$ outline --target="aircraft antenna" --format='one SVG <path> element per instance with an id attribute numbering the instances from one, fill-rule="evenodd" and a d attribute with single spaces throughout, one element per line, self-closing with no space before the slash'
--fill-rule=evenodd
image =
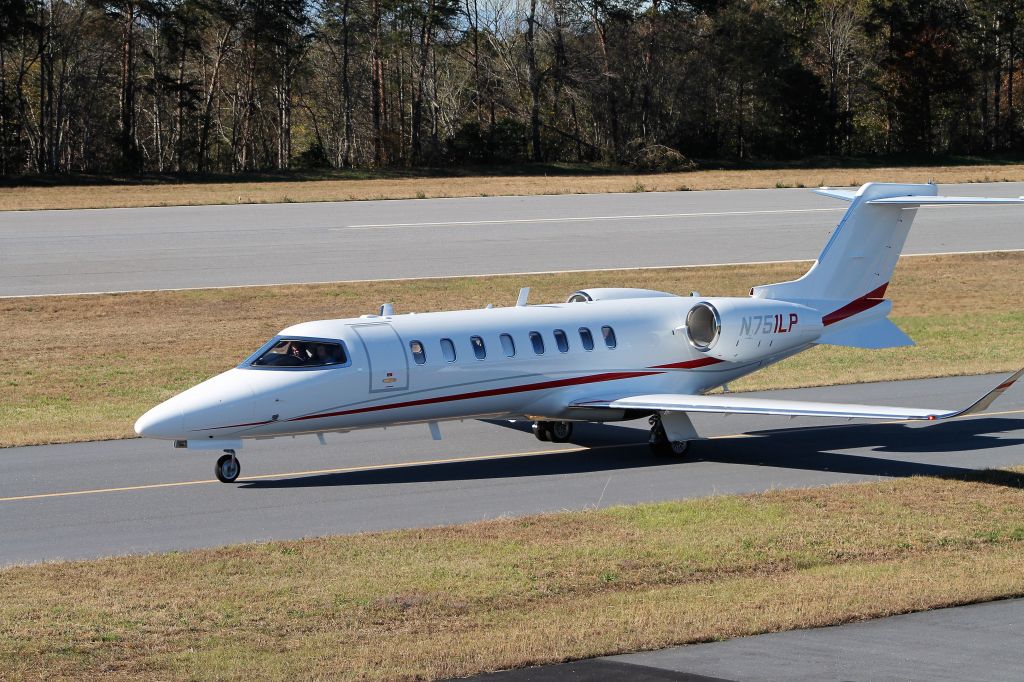
<path id="1" fill-rule="evenodd" d="M 528 300 L 530 292 L 530 287 L 524 287 L 520 289 L 518 299 L 516 305 L 518 307 L 522 307 L 527 305 Z"/>

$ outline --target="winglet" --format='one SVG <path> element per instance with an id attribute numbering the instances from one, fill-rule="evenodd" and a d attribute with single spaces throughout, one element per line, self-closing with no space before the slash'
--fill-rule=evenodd
<path id="1" fill-rule="evenodd" d="M 1024 367 L 1014 373 L 1001 383 L 970 406 L 962 410 L 941 415 L 935 415 L 939 419 L 946 419 L 954 417 L 976 414 L 984 411 L 1009 388 L 1024 374 Z"/>

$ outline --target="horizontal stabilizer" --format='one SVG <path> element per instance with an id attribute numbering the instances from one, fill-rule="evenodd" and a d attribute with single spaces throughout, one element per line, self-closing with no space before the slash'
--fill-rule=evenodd
<path id="1" fill-rule="evenodd" d="M 812 190 L 815 193 L 824 196 L 849 202 L 853 201 L 857 194 L 857 190 L 838 189 L 834 189 L 826 187 L 823 187 Z"/>
<path id="2" fill-rule="evenodd" d="M 1024 373 L 1022 368 L 967 408 L 952 411 L 937 409 L 909 408 L 869 405 L 764 399 L 721 394 L 707 395 L 655 394 L 625 397 L 613 400 L 596 400 L 573 403 L 570 407 L 605 408 L 620 410 L 642 410 L 676 412 L 692 412 L 847 418 L 881 419 L 886 420 L 938 420 L 982 412 Z"/>
<path id="3" fill-rule="evenodd" d="M 886 318 L 880 318 L 863 324 L 858 324 L 837 329 L 833 328 L 827 329 L 814 343 L 821 345 L 829 345 L 871 349 L 877 349 L 910 346 L 916 345 L 910 337 L 891 321 Z"/>
<path id="4" fill-rule="evenodd" d="M 928 205 L 954 205 L 1009 204 L 1024 204 L 1024 198 L 963 197 L 943 196 L 911 196 L 888 197 L 870 200 L 866 203 L 873 205 L 919 206 Z"/>

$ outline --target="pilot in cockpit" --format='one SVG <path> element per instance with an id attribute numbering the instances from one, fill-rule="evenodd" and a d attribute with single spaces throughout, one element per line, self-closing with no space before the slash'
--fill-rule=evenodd
<path id="1" fill-rule="evenodd" d="M 315 349 L 314 358 L 317 365 L 325 365 L 334 364 L 335 361 L 325 344 L 316 344 Z"/>
<path id="2" fill-rule="evenodd" d="M 302 343 L 293 341 L 289 352 L 291 356 L 297 360 L 299 364 L 304 364 L 309 358 L 307 350 Z"/>

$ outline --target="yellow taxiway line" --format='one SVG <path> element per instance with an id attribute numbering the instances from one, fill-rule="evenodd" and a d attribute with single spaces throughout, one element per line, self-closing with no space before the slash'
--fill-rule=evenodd
<path id="1" fill-rule="evenodd" d="M 622 444 L 530 451 L 395 463 L 267 474 L 251 476 L 238 479 L 239 483 L 260 480 L 306 476 L 377 471 L 431 465 L 487 461 L 525 457 L 530 457 L 638 446 L 644 443 Z M 215 479 L 199 480 L 161 483 L 72 491 L 34 494 L 0 498 L 0 502 L 7 502 L 157 489 L 220 483 Z M 1018 409 L 969 415 L 953 419 L 964 419 L 1024 413 L 1024 409 Z M 710 437 L 706 440 L 749 438 L 759 437 L 755 434 L 742 433 Z M 822 428 L 843 428 L 851 424 L 832 424 L 819 427 L 800 427 L 796 430 L 804 430 Z M 882 422 L 879 424 L 898 424 L 921 420 L 895 420 Z"/>

